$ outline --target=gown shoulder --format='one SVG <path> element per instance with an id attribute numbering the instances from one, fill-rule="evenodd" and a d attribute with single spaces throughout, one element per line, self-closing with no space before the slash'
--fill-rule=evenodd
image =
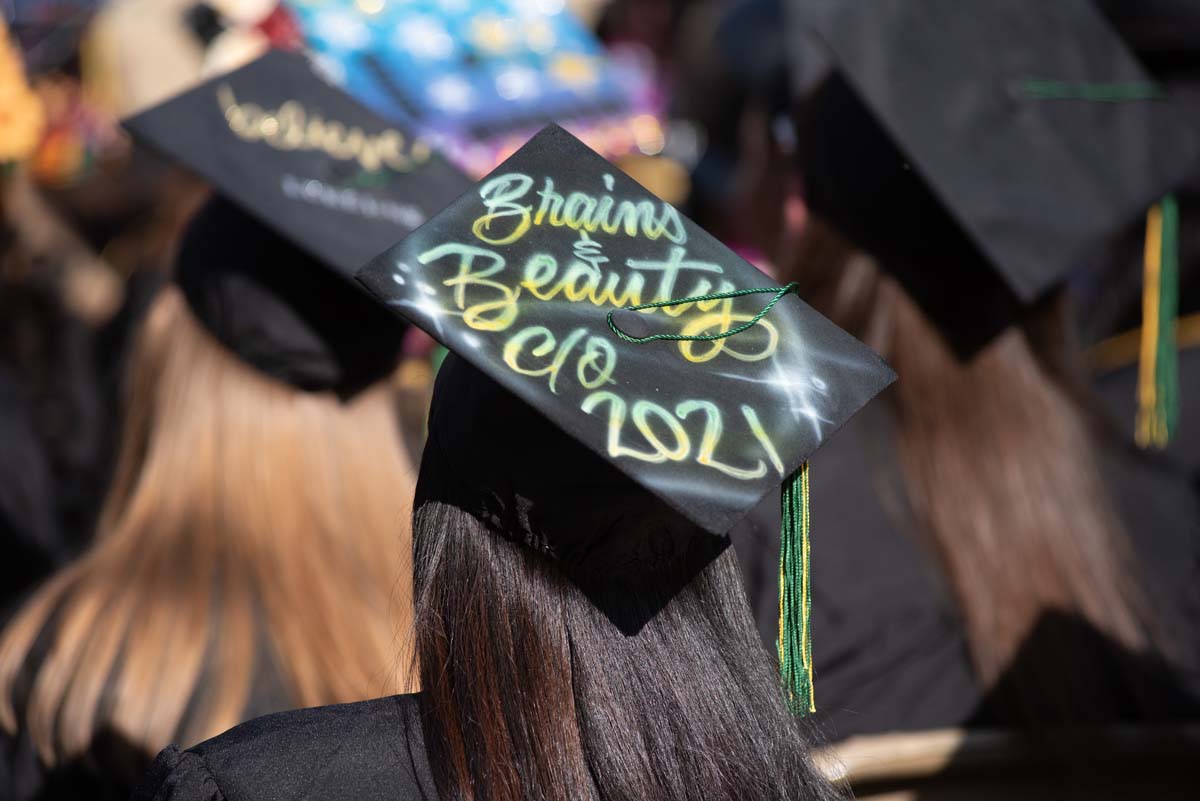
<path id="1" fill-rule="evenodd" d="M 303 798 L 312 801 L 384 801 L 436 801 L 436 793 L 425 755 L 416 695 L 402 695 L 355 703 L 284 712 L 251 720 L 215 738 L 183 751 L 172 745 L 158 755 L 132 801 L 278 801 Z"/>

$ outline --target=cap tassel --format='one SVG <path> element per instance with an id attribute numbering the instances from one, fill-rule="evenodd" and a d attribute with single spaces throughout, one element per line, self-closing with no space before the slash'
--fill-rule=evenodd
<path id="1" fill-rule="evenodd" d="M 808 464 L 804 463 L 787 478 L 782 488 L 782 510 L 780 576 L 780 609 L 778 650 L 781 678 L 788 706 L 796 715 L 815 711 L 812 675 L 810 622 L 811 590 L 809 575 L 809 497 Z M 734 336 L 755 326 L 789 293 L 797 291 L 798 283 L 792 282 L 780 287 L 744 289 L 622 307 L 626 311 L 636 311 L 759 294 L 773 294 L 772 298 L 759 312 L 746 322 L 729 330 L 707 335 L 692 335 L 661 333 L 635 337 L 620 328 L 614 318 L 614 310 L 607 314 L 607 323 L 613 333 L 624 341 L 635 344 L 657 341 L 712 341 Z"/>
<path id="2" fill-rule="evenodd" d="M 1178 207 L 1174 196 L 1168 195 L 1148 212 L 1144 259 L 1143 313 L 1138 389 L 1138 409 L 1135 432 L 1136 440 L 1141 447 L 1164 448 L 1170 440 L 1177 426 L 1179 412 L 1178 359 L 1175 343 L 1178 306 Z"/>
<path id="3" fill-rule="evenodd" d="M 810 615 L 811 602 L 810 561 L 809 472 L 805 462 L 783 483 L 779 589 L 780 607 L 778 650 L 781 678 L 788 707 L 795 715 L 815 712 L 812 671 Z"/>

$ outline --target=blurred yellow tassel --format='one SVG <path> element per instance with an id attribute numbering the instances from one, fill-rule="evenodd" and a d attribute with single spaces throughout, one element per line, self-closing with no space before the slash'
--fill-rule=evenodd
<path id="1" fill-rule="evenodd" d="M 1138 387 L 1138 410 L 1134 436 L 1140 446 L 1162 448 L 1168 443 L 1175 427 L 1178 413 L 1178 393 L 1175 339 L 1175 319 L 1177 311 L 1177 246 L 1178 208 L 1173 197 L 1169 196 L 1148 211 L 1144 255 L 1143 312 Z"/>

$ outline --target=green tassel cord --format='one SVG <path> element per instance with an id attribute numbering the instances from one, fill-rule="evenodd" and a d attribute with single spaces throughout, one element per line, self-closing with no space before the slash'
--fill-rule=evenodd
<path id="1" fill-rule="evenodd" d="M 1163 448 L 1168 444 L 1178 425 L 1179 407 L 1178 355 L 1176 345 L 1176 331 L 1178 311 L 1178 241 L 1179 215 L 1177 201 L 1169 195 L 1148 212 L 1144 260 L 1143 314 L 1138 389 L 1138 410 L 1135 431 L 1136 441 L 1143 447 Z"/>
<path id="2" fill-rule="evenodd" d="M 763 319 L 785 295 L 799 288 L 795 281 L 781 287 L 745 289 L 656 302 L 624 307 L 623 311 L 639 311 L 721 299 L 728 299 L 757 294 L 774 294 L 773 298 L 749 321 L 721 333 L 708 335 L 656 334 L 640 337 L 633 337 L 618 327 L 614 319 L 615 311 L 610 311 L 607 316 L 608 326 L 617 337 L 632 344 L 642 344 L 655 341 L 692 341 L 709 342 L 731 337 L 750 329 Z"/>
<path id="3" fill-rule="evenodd" d="M 796 715 L 815 712 L 812 670 L 812 654 L 810 621 L 811 599 L 810 564 L 809 468 L 806 462 L 783 484 L 779 585 L 779 620 L 778 653 L 781 677 L 788 706 Z"/>
<path id="4" fill-rule="evenodd" d="M 781 556 L 780 561 L 780 607 L 778 653 L 785 700 L 792 713 L 803 714 L 815 711 L 812 674 L 810 614 L 811 607 L 808 466 L 806 462 L 787 478 L 782 488 Z M 781 287 L 746 289 L 624 307 L 627 312 L 759 294 L 773 294 L 773 298 L 749 321 L 722 333 L 709 335 L 656 334 L 635 338 L 618 327 L 612 310 L 607 315 L 608 326 L 617 337 L 634 345 L 655 341 L 712 341 L 736 335 L 756 325 L 789 293 L 796 291 L 798 285 L 794 282 Z"/>
<path id="5" fill-rule="evenodd" d="M 1074 82 L 1031 77 L 1024 80 L 1019 84 L 1020 94 L 1028 99 L 1036 100 L 1065 101 L 1072 100 L 1103 103 L 1120 103 L 1166 99 L 1166 93 L 1158 84 L 1144 82 Z"/>
<path id="6" fill-rule="evenodd" d="M 430 364 L 434 377 L 438 373 L 449 352 L 447 348 L 441 344 L 437 344 L 430 355 Z"/>

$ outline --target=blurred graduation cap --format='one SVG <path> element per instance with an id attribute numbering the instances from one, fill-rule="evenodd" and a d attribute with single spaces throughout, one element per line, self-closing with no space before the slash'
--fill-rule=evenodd
<path id="1" fill-rule="evenodd" d="M 260 370 L 303 389 L 352 394 L 395 367 L 399 338 L 394 327 L 353 281 L 353 273 L 361 264 L 424 222 L 467 188 L 470 182 L 431 150 L 427 143 L 387 123 L 341 91 L 327 84 L 301 55 L 272 51 L 245 67 L 205 83 L 124 122 L 136 138 L 205 178 L 218 193 L 193 220 L 182 240 L 175 277 L 197 316 L 223 344 Z"/>
<path id="2" fill-rule="evenodd" d="M 741 258 L 556 125 L 550 126 L 439 215 L 365 267 L 358 277 L 384 304 L 439 339 L 450 351 L 437 380 L 416 504 L 438 499 L 464 509 L 493 529 L 555 559 L 598 605 L 635 582 L 663 590 L 667 598 L 728 544 L 725 534 L 771 490 L 785 484 L 783 575 L 788 622 L 807 609 L 806 459 L 842 424 L 895 377 L 881 359 Z M 797 624 L 780 645 L 799 697 L 806 698 L 806 627 Z M 683 562 L 691 569 L 672 575 L 667 567 Z M 643 619 L 616 623 L 636 630 Z"/>
<path id="3" fill-rule="evenodd" d="M 894 272 L 963 357 L 974 353 L 1101 248 L 1108 237 L 1138 218 L 1193 171 L 1198 151 L 1195 133 L 1182 122 L 1159 89 L 1087 0 L 1018 3 L 1011 0 L 877 0 L 871 3 L 814 0 L 789 7 L 830 54 L 836 72 L 816 89 L 801 116 L 800 149 L 809 207 Z"/>

